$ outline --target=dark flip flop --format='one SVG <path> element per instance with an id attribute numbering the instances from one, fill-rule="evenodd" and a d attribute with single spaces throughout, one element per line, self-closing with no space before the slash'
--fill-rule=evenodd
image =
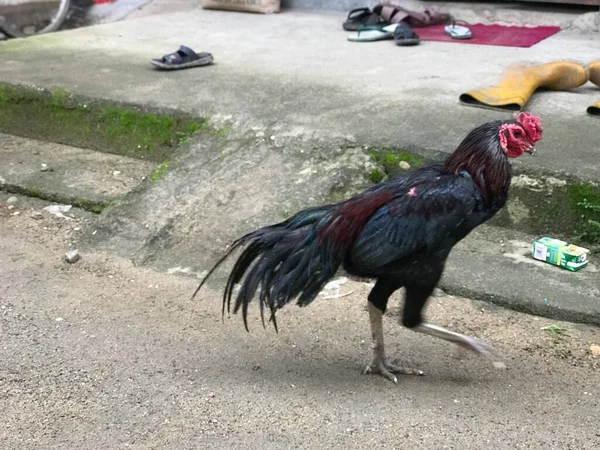
<path id="1" fill-rule="evenodd" d="M 369 8 L 357 8 L 350 11 L 346 20 L 343 24 L 343 28 L 347 31 L 358 31 L 361 26 L 370 25 L 387 25 L 388 23 L 382 18 L 377 14 L 373 13 Z"/>
<path id="2" fill-rule="evenodd" d="M 161 69 L 168 70 L 174 70 L 207 65 L 213 63 L 213 55 L 207 52 L 197 53 L 188 47 L 182 45 L 176 52 L 166 55 L 159 59 L 154 58 L 150 61 L 153 65 Z"/>
<path id="3" fill-rule="evenodd" d="M 417 45 L 420 43 L 420 39 L 418 35 L 414 31 L 406 22 L 400 22 L 394 31 L 394 40 L 396 45 L 403 46 L 408 46 Z"/>

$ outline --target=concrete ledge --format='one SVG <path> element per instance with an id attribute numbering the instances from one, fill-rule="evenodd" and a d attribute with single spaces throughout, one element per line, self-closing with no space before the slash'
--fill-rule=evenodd
<path id="1" fill-rule="evenodd" d="M 560 59 L 593 60 L 600 52 L 600 41 L 592 35 L 562 32 L 531 48 L 513 48 L 427 42 L 412 48 L 399 48 L 390 41 L 370 43 L 349 43 L 341 26 L 343 14 L 286 12 L 278 15 L 265 15 L 200 10 L 189 13 L 170 14 L 0 43 L 4 60 L 0 72 L 0 81 L 53 88 L 64 88 L 74 93 L 102 99 L 173 108 L 190 113 L 195 117 L 211 117 L 215 122 L 232 123 L 249 128 L 257 127 L 351 137 L 364 144 L 398 147 L 421 152 L 450 152 L 474 125 L 490 120 L 511 117 L 508 113 L 466 107 L 458 104 L 458 96 L 468 89 L 496 82 L 507 65 L 522 62 L 542 62 Z M 597 137 L 600 132 L 600 122 L 586 116 L 586 108 L 600 98 L 600 89 L 589 84 L 573 92 L 545 92 L 536 94 L 527 106 L 528 110 L 541 116 L 546 130 L 538 158 L 518 160 L 517 165 L 565 174 L 576 174 L 587 180 L 600 180 L 597 153 Z M 212 51 L 216 62 L 213 66 L 173 72 L 154 71 L 149 60 L 175 50 L 182 42 L 199 51 Z"/>
<path id="2" fill-rule="evenodd" d="M 0 82 L 0 132 L 41 140 L 91 149 L 99 151 L 161 162 L 174 152 L 180 143 L 187 141 L 191 135 L 205 126 L 205 122 L 202 118 L 191 117 L 175 110 L 163 108 L 142 107 L 118 101 L 108 101 L 73 94 L 65 89 L 46 89 L 40 86 L 34 88 Z"/>
<path id="3" fill-rule="evenodd" d="M 489 226 L 482 226 L 457 246 L 451 255 L 440 287 L 451 294 L 486 301 L 518 311 L 556 319 L 600 325 L 600 273 L 598 260 L 596 256 L 587 267 L 577 272 L 573 272 L 535 260 L 531 256 L 533 237 L 526 234 Z"/>
<path id="4" fill-rule="evenodd" d="M 150 175 L 155 166 L 152 162 L 97 152 L 89 150 L 0 134 L 0 189 L 59 202 L 72 204 L 90 210 L 98 212 L 111 202 L 123 196 L 140 184 L 143 178 Z M 42 164 L 46 165 L 42 171 Z"/>

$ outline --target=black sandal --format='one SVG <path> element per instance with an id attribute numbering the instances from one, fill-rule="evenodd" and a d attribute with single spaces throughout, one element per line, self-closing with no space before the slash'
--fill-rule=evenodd
<path id="1" fill-rule="evenodd" d="M 417 45 L 420 43 L 420 39 L 418 35 L 414 31 L 410 25 L 403 21 L 401 21 L 395 29 L 394 32 L 394 40 L 396 45 L 403 46 L 408 46 Z"/>
<path id="2" fill-rule="evenodd" d="M 369 8 L 357 8 L 349 12 L 347 19 L 343 24 L 343 28 L 347 31 L 358 31 L 361 26 L 368 25 L 386 25 L 390 24 L 377 14 L 373 13 Z"/>
<path id="3" fill-rule="evenodd" d="M 213 63 L 213 55 L 207 52 L 197 53 L 188 47 L 182 45 L 176 52 L 166 55 L 159 59 L 153 58 L 150 63 L 157 67 L 166 70 L 173 70 L 194 67 L 207 65 Z"/>

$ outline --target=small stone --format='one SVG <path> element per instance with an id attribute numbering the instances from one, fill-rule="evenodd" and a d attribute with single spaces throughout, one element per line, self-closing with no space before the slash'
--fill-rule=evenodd
<path id="1" fill-rule="evenodd" d="M 38 220 L 43 219 L 43 215 L 42 213 L 38 211 L 34 211 L 31 215 L 32 218 L 36 220 Z"/>
<path id="2" fill-rule="evenodd" d="M 13 205 L 8 205 L 7 208 L 8 210 L 12 210 L 16 207 Z"/>
<path id="3" fill-rule="evenodd" d="M 399 168 L 403 170 L 409 170 L 411 167 L 409 163 L 405 161 L 400 161 L 399 164 Z"/>
<path id="4" fill-rule="evenodd" d="M 120 175 L 122 173 L 119 171 L 113 171 L 112 175 L 113 173 L 113 177 L 114 176 L 116 177 Z"/>
<path id="5" fill-rule="evenodd" d="M 44 172 L 48 171 L 48 169 L 49 169 L 47 164 L 43 163 L 42 165 L 41 163 L 41 171 Z"/>
<path id="6" fill-rule="evenodd" d="M 6 200 L 7 205 L 8 204 L 13 204 L 17 202 L 18 200 L 18 198 L 14 196 L 12 196 L 10 197 Z"/>
<path id="7" fill-rule="evenodd" d="M 63 213 L 69 212 L 72 207 L 71 205 L 64 205 L 55 204 L 44 207 L 43 209 L 56 216 L 60 218 L 63 218 L 69 220 L 73 220 L 72 218 L 64 215 Z"/>
<path id="8" fill-rule="evenodd" d="M 590 351 L 591 355 L 600 357 L 600 345 L 594 345 L 590 346 Z"/>
<path id="9" fill-rule="evenodd" d="M 17 216 L 21 214 L 21 212 L 19 211 L 14 211 L 11 215 L 13 216 Z"/>
<path id="10" fill-rule="evenodd" d="M 72 264 L 78 261 L 81 257 L 80 252 L 76 249 L 72 250 L 65 253 L 65 259 L 68 263 Z"/>
<path id="11" fill-rule="evenodd" d="M 442 297 L 446 297 L 447 295 L 443 290 L 439 288 L 435 288 L 434 293 L 433 291 L 432 297 L 438 297 L 436 298 Z"/>

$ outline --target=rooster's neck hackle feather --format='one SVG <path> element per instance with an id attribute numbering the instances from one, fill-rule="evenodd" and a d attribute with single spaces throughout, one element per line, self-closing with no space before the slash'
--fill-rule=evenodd
<path id="1" fill-rule="evenodd" d="M 481 125 L 470 132 L 451 155 L 445 161 L 444 168 L 447 172 L 458 174 L 463 171 L 467 171 L 486 199 L 490 201 L 502 199 L 507 196 L 511 179 L 511 171 L 508 159 L 500 148 L 498 132 L 500 126 L 506 121 L 496 121 Z"/>

